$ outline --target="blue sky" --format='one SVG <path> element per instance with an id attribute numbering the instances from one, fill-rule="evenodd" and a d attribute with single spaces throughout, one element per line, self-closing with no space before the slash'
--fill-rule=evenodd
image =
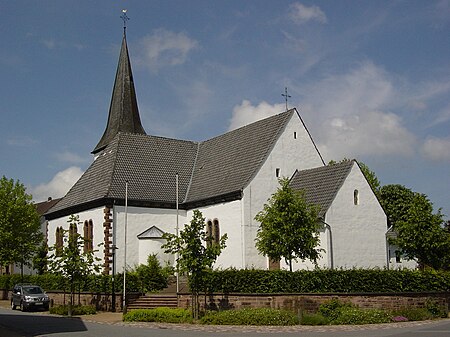
<path id="1" fill-rule="evenodd" d="M 36 201 L 62 196 L 92 161 L 91 152 L 99 140 L 105 128 L 122 34 L 121 9 L 128 8 L 127 37 L 142 122 L 148 134 L 192 140 L 204 140 L 242 125 L 284 110 L 283 88 L 290 90 L 289 106 L 298 109 L 326 161 L 355 158 L 367 164 L 377 175 L 383 185 L 397 183 L 427 195 L 436 207 L 450 215 L 450 1 L 290 1 L 286 0 L 166 1 L 12 1 L 0 0 L 1 20 L 0 79 L 0 174 L 23 182 Z"/>

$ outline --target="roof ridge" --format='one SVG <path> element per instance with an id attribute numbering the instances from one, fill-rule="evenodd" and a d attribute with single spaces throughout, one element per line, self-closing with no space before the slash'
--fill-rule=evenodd
<path id="1" fill-rule="evenodd" d="M 293 110 L 295 110 L 308 135 L 316 150 L 319 155 L 320 158 L 323 164 L 326 165 L 324 160 L 318 148 L 315 143 L 313 138 L 302 118 L 300 114 L 296 108 L 293 108 Z"/>
<path id="2" fill-rule="evenodd" d="M 196 154 L 194 159 L 194 163 L 192 168 L 191 175 L 186 191 L 184 200 L 181 202 L 183 203 L 187 202 L 190 190 L 192 185 L 194 174 L 197 165 L 198 155 L 199 157 L 200 147 L 202 142 L 197 142 L 197 149 Z"/>

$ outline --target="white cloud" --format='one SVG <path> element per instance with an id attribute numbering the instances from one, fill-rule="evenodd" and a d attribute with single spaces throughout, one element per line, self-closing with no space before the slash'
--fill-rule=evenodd
<path id="1" fill-rule="evenodd" d="M 137 50 L 137 64 L 147 67 L 152 71 L 156 71 L 160 68 L 166 66 L 171 66 L 183 64 L 186 60 L 190 51 L 198 47 L 198 42 L 187 35 L 184 32 L 176 33 L 163 29 L 157 29 L 150 35 L 143 38 L 139 41 L 139 46 Z"/>
<path id="2" fill-rule="evenodd" d="M 296 92 L 301 92 L 304 98 L 300 107 L 300 114 L 304 116 L 306 122 L 320 150 L 326 161 L 332 159 L 338 160 L 344 157 L 358 157 L 362 155 L 382 156 L 387 155 L 409 156 L 414 153 L 415 136 L 403 125 L 403 118 L 391 112 L 393 105 L 398 104 L 399 96 L 404 96 L 396 88 L 395 80 L 381 68 L 370 62 L 363 62 L 344 74 L 329 74 L 321 80 L 308 87 L 294 88 Z"/>
<path id="3" fill-rule="evenodd" d="M 89 159 L 79 156 L 80 155 L 67 151 L 63 151 L 65 152 L 59 153 L 55 156 L 58 160 L 58 161 L 69 164 L 82 164 L 87 162 L 88 160 Z"/>
<path id="4" fill-rule="evenodd" d="M 11 146 L 24 147 L 30 147 L 34 145 L 39 143 L 37 140 L 27 136 L 23 137 L 17 138 L 11 138 L 7 140 L 7 144 Z"/>
<path id="5" fill-rule="evenodd" d="M 43 40 L 42 43 L 46 48 L 50 49 L 54 49 L 56 47 L 56 43 L 54 39 L 45 39 L 47 40 Z"/>
<path id="6" fill-rule="evenodd" d="M 322 138 L 317 140 L 318 146 L 323 156 L 328 160 L 333 159 L 338 160 L 345 157 L 350 158 L 362 156 L 375 156 L 394 155 L 411 156 L 414 152 L 415 137 L 402 125 L 400 117 L 394 114 L 377 111 L 365 111 L 364 114 L 331 118 L 325 122 L 321 131 Z"/>
<path id="7" fill-rule="evenodd" d="M 294 22 L 298 24 L 302 24 L 306 23 L 310 21 L 316 21 L 320 23 L 327 23 L 327 18 L 325 14 L 319 7 L 314 5 L 309 7 L 297 2 L 290 5 L 290 9 L 289 18 Z"/>
<path id="8" fill-rule="evenodd" d="M 74 184 L 81 176 L 83 172 L 81 168 L 73 166 L 59 172 L 53 177 L 51 181 L 45 184 L 41 184 L 35 187 L 32 187 L 29 189 L 33 197 L 33 200 L 37 202 L 43 201 L 48 199 L 48 197 L 56 198 L 63 197 Z"/>
<path id="9" fill-rule="evenodd" d="M 421 151 L 424 157 L 433 161 L 450 161 L 450 137 L 444 138 L 429 137 L 424 143 L 421 149 Z"/>
<path id="10" fill-rule="evenodd" d="M 286 106 L 283 104 L 276 104 L 272 105 L 264 101 L 260 103 L 256 106 L 253 106 L 249 100 L 243 100 L 241 104 L 233 108 L 233 112 L 232 116 L 228 130 L 232 130 L 259 120 L 284 111 Z"/>

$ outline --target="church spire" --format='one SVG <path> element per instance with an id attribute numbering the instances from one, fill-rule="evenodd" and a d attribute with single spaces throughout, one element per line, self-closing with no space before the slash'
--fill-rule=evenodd
<path id="1" fill-rule="evenodd" d="M 126 39 L 125 27 L 122 42 L 122 43 L 113 91 L 110 106 L 107 125 L 103 135 L 96 147 L 92 152 L 94 155 L 101 151 L 111 142 L 118 132 L 124 132 L 138 134 L 146 134 L 142 126 L 139 114 L 130 61 L 128 51 Z"/>

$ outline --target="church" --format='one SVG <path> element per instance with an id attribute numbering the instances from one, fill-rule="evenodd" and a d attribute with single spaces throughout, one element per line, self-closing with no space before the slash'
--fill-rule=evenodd
<path id="1" fill-rule="evenodd" d="M 320 206 L 320 246 L 324 251 L 317 265 L 324 268 L 389 267 L 389 247 L 386 239 L 387 218 L 356 161 L 352 160 L 330 166 L 326 165 L 298 111 L 291 109 L 207 140 L 198 142 L 147 135 L 141 123 L 126 38 L 124 32 L 106 127 L 103 135 L 92 152 L 94 158 L 93 162 L 65 196 L 46 212 L 48 246 L 62 243 L 62 229 L 68 229 L 69 215 L 79 215 L 80 222 L 76 231 L 93 242 L 83 249 L 92 249 L 102 242 L 102 247 L 96 254 L 102 261 L 103 273 L 110 274 L 113 270 L 122 271 L 125 265 L 129 268 L 145 263 L 149 254 L 156 254 L 163 265 L 174 263 L 174 256 L 165 254 L 161 247 L 164 232 L 175 233 L 191 220 L 194 209 L 200 210 L 206 219 L 207 229 L 215 240 L 225 233 L 229 236 L 225 247 L 215 264 L 215 268 L 229 268 L 288 269 L 284 261 L 272 262 L 258 252 L 255 246 L 255 240 L 259 225 L 255 216 L 279 186 L 278 178 L 289 177 L 293 188 L 305 190 L 307 200 Z M 298 261 L 293 266 L 295 270 L 315 267 L 308 261 Z"/>

